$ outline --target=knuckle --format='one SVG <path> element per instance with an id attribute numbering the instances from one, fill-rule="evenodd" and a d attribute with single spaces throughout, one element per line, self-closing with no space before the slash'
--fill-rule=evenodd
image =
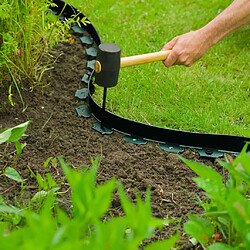
<path id="1" fill-rule="evenodd" d="M 192 61 L 187 59 L 185 63 L 185 64 L 187 67 L 191 67 L 193 63 Z"/>
<path id="2" fill-rule="evenodd" d="M 172 56 L 175 57 L 180 57 L 181 53 L 180 51 L 175 49 L 175 50 L 172 51 Z"/>
<path id="3" fill-rule="evenodd" d="M 169 68 L 171 65 L 168 63 L 164 63 L 167 68 Z"/>
<path id="4" fill-rule="evenodd" d="M 185 66 L 187 62 L 186 58 L 181 57 L 180 56 L 179 61 L 181 64 L 185 64 Z"/>

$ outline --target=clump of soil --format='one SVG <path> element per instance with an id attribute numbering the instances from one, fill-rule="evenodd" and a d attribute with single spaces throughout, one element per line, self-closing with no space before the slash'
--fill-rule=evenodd
<path id="1" fill-rule="evenodd" d="M 187 241 L 182 228 L 189 212 L 200 213 L 201 209 L 195 202 L 196 197 L 204 198 L 204 194 L 195 184 L 192 179 L 196 175 L 179 159 L 176 154 L 163 151 L 156 143 L 149 142 L 145 145 L 136 145 L 125 142 L 122 134 L 115 132 L 111 135 L 101 135 L 91 128 L 96 119 L 92 118 L 85 119 L 77 116 L 75 108 L 84 103 L 73 96 L 76 90 L 85 87 L 81 80 L 82 76 L 89 71 L 86 69 L 87 58 L 84 47 L 76 36 L 74 44 L 62 43 L 56 47 L 57 53 L 62 53 L 53 69 L 47 72 L 44 78 L 44 84 L 30 90 L 23 88 L 22 95 L 27 108 L 23 111 L 17 93 L 14 97 L 15 105 L 12 109 L 0 109 L 0 129 L 7 127 L 12 127 L 28 120 L 33 120 L 26 132 L 27 136 L 22 138 L 21 142 L 26 142 L 27 144 L 17 162 L 16 168 L 25 181 L 26 187 L 22 198 L 31 198 L 38 190 L 37 182 L 31 176 L 28 166 L 35 172 L 42 174 L 44 162 L 50 157 L 56 157 L 60 155 L 72 166 L 76 168 L 90 164 L 90 156 L 94 157 L 102 155 L 101 164 L 98 171 L 98 184 L 105 182 L 113 177 L 121 181 L 130 199 L 135 201 L 135 193 L 139 192 L 141 196 L 145 197 L 147 187 L 151 186 L 151 200 L 153 215 L 160 218 L 178 218 L 183 217 L 179 231 L 183 233 L 180 243 L 186 245 Z M 0 193 L 6 201 L 13 201 L 20 197 L 21 189 L 19 185 L 3 176 L 0 176 Z M 202 159 L 195 151 L 188 149 L 180 155 L 186 158 L 207 164 L 220 171 L 220 167 L 214 159 Z M 15 149 L 10 146 L 0 145 L 1 170 L 10 165 L 10 158 Z M 147 242 L 167 238 L 175 231 L 177 223 L 165 227 Z M 117 193 L 115 193 L 110 210 L 115 216 L 122 213 Z M 60 167 L 47 169 L 57 181 L 62 180 L 63 174 Z M 70 205 L 67 191 L 64 197 L 64 208 L 69 211 Z M 1 100 L 6 100 L 7 96 L 3 93 L 0 93 Z M 68 187 L 62 186 L 66 191 Z"/>

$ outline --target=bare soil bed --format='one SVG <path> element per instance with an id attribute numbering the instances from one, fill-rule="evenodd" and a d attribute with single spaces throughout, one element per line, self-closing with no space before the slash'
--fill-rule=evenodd
<path id="1" fill-rule="evenodd" d="M 102 183 L 113 177 L 122 182 L 125 190 L 132 201 L 135 201 L 135 193 L 139 192 L 144 198 L 147 187 L 151 186 L 151 200 L 153 215 L 162 218 L 179 218 L 183 215 L 181 225 L 177 230 L 183 233 L 179 244 L 185 247 L 190 247 L 182 228 L 189 212 L 198 213 L 202 211 L 195 201 L 196 196 L 204 198 L 204 194 L 195 184 L 192 179 L 196 175 L 179 159 L 176 154 L 163 151 L 156 143 L 149 142 L 145 145 L 136 145 L 125 142 L 122 134 L 115 132 L 111 135 L 101 135 L 92 129 L 92 125 L 95 121 L 94 117 L 86 119 L 77 116 L 75 108 L 84 103 L 74 97 L 75 91 L 85 86 L 81 80 L 83 74 L 88 72 L 86 65 L 87 56 L 78 38 L 73 44 L 63 43 L 56 47 L 57 51 L 62 53 L 53 69 L 47 72 L 44 78 L 44 84 L 36 87 L 31 90 L 23 83 L 22 94 L 27 108 L 23 111 L 18 95 L 14 95 L 15 106 L 11 108 L 0 109 L 0 129 L 7 127 L 12 127 L 28 120 L 33 120 L 26 132 L 27 136 L 22 138 L 21 142 L 26 142 L 27 144 L 17 162 L 16 169 L 25 180 L 26 187 L 22 198 L 29 200 L 38 190 L 37 182 L 31 175 L 27 165 L 35 172 L 42 174 L 44 161 L 49 157 L 56 157 L 60 154 L 74 168 L 90 165 L 90 156 L 94 157 L 102 155 L 101 164 L 99 168 L 97 180 L 98 184 Z M 20 198 L 21 189 L 20 185 L 4 176 L 0 176 L 0 194 L 5 200 L 13 203 Z M 180 155 L 186 158 L 210 165 L 220 172 L 221 168 L 214 159 L 203 159 L 193 150 L 188 149 Z M 0 145 L 0 153 L 1 171 L 9 165 L 15 150 L 13 146 Z M 146 242 L 167 238 L 175 231 L 177 223 L 165 227 L 161 232 L 157 232 L 155 236 Z M 60 195 L 61 205 L 65 210 L 70 210 L 70 191 L 67 186 L 63 184 L 61 190 L 68 190 L 65 195 Z M 109 211 L 116 216 L 122 215 L 122 209 L 116 192 Z M 60 167 L 47 169 L 57 181 L 63 181 L 63 171 Z M 8 99 L 6 93 L 0 93 L 1 104 Z"/>

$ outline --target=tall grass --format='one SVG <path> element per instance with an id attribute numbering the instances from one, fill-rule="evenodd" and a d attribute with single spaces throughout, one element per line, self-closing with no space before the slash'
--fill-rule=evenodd
<path id="1" fill-rule="evenodd" d="M 53 4 L 52 1 L 17 0 L 3 0 L 0 5 L 0 88 L 8 87 L 13 83 L 19 91 L 20 97 L 19 84 L 21 79 L 25 79 L 33 85 L 40 82 L 42 79 L 43 74 L 49 67 L 50 69 L 52 60 L 48 55 L 49 48 L 50 50 L 54 44 L 65 39 L 67 31 L 70 26 L 66 22 L 62 23 L 58 21 L 58 17 L 47 13 L 49 6 Z"/>

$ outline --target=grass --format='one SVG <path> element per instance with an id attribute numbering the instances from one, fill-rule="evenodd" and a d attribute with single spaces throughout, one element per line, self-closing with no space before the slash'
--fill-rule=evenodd
<path id="1" fill-rule="evenodd" d="M 241 135 L 243 130 L 249 129 L 249 63 L 250 59 L 249 48 L 249 27 L 245 27 L 226 38 L 210 49 L 202 59 L 189 68 L 181 66 L 175 66 L 168 69 L 160 62 L 121 69 L 117 87 L 108 89 L 107 108 L 113 112 L 124 117 L 156 126 L 199 132 Z M 133 1 L 124 0 L 118 1 L 105 1 L 97 0 L 87 5 L 85 13 L 90 19 L 98 31 L 103 42 L 117 43 L 122 49 L 122 56 L 126 56 L 159 51 L 163 45 L 176 36 L 202 27 L 226 7 L 231 1 L 208 0 L 202 1 L 187 0 L 153 1 L 145 1 L 141 0 Z M 101 104 L 102 96 L 102 88 L 98 87 L 94 98 Z"/>

